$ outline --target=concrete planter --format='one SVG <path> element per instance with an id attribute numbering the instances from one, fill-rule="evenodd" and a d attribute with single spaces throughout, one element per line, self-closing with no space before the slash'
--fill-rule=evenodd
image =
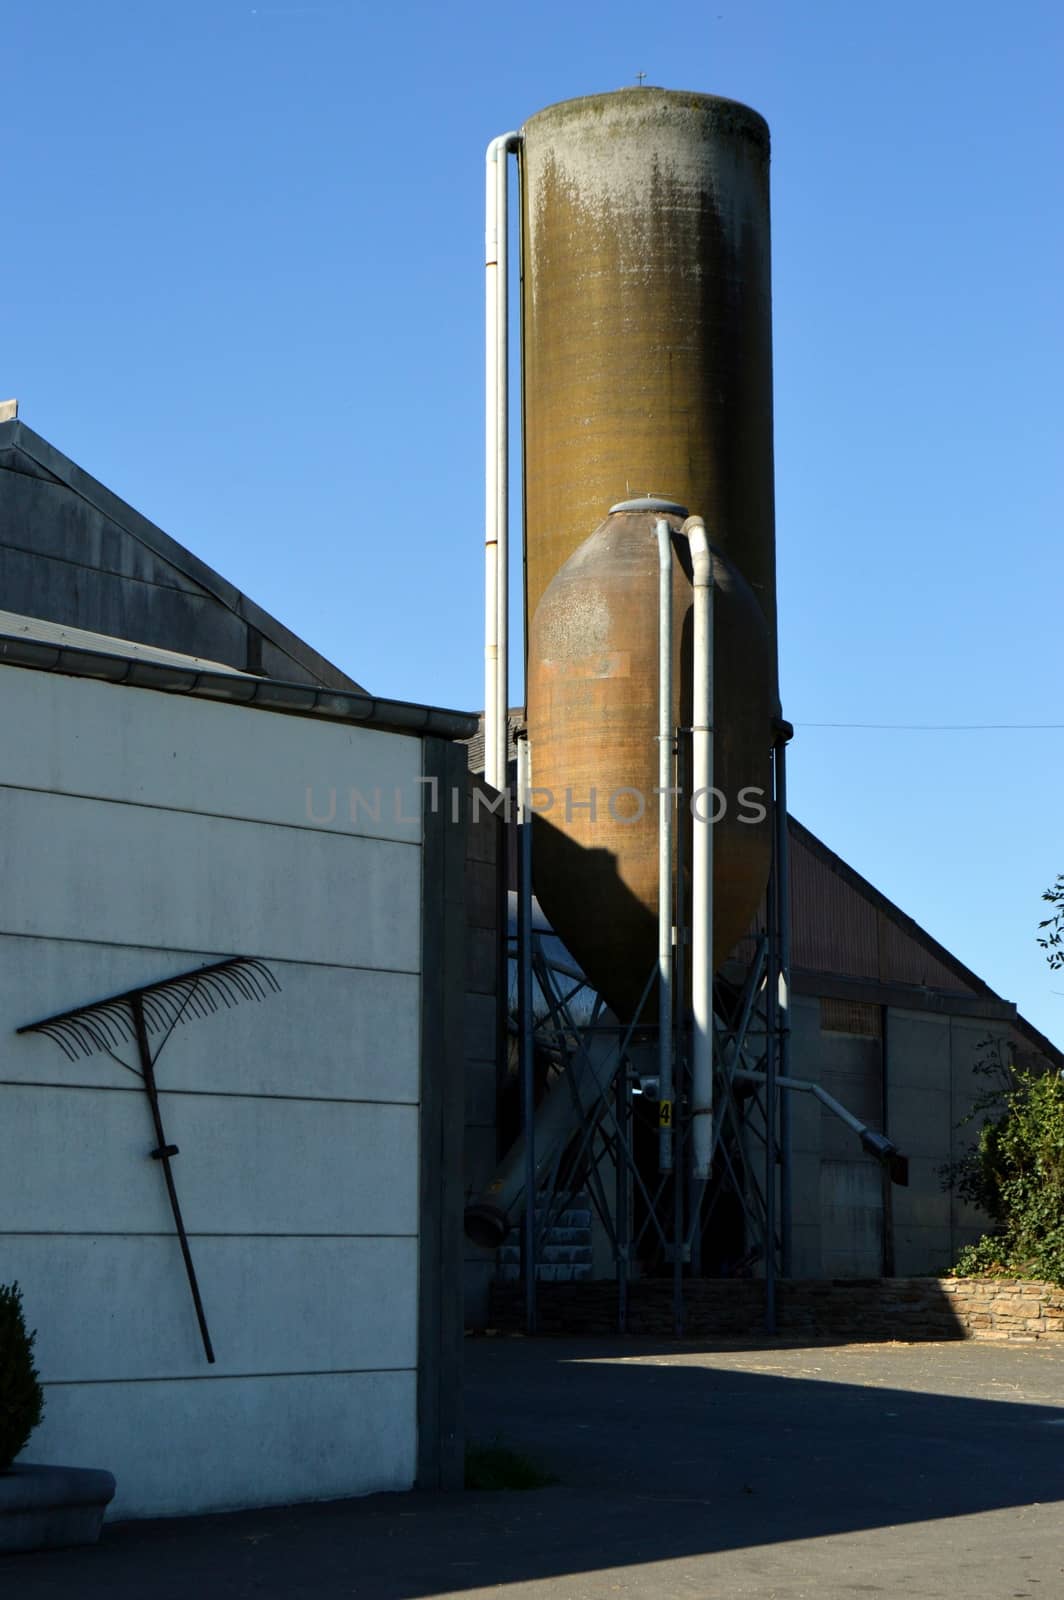
<path id="1" fill-rule="evenodd" d="M 106 1507 L 116 1493 L 113 1474 L 100 1470 L 17 1463 L 0 1474 L 0 1554 L 96 1543 Z"/>

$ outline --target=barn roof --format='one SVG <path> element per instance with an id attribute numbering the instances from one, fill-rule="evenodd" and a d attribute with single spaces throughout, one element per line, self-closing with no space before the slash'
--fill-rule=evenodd
<path id="1" fill-rule="evenodd" d="M 346 691 L 359 691 L 362 687 L 202 561 L 17 418 L 0 421 L 0 591 L 8 608 L 21 614 L 223 663 L 239 670 Z"/>

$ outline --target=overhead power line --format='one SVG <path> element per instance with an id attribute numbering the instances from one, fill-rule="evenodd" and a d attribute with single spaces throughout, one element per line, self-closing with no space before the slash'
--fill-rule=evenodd
<path id="1" fill-rule="evenodd" d="M 884 731 L 1064 731 L 1064 723 L 966 723 L 962 724 L 930 723 L 915 724 L 909 723 L 818 722 L 799 721 L 793 725 L 797 728 L 830 729 L 854 729 Z"/>

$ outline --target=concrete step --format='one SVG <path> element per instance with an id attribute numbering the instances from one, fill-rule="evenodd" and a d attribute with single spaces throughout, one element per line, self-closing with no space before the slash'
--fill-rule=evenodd
<path id="1" fill-rule="evenodd" d="M 561 1212 L 557 1217 L 554 1224 L 555 1228 L 577 1228 L 590 1229 L 592 1220 L 592 1213 L 590 1208 L 574 1207 Z"/>
<path id="2" fill-rule="evenodd" d="M 537 1281 L 550 1282 L 589 1281 L 593 1270 L 589 1262 L 587 1264 L 537 1264 L 536 1275 Z M 520 1267 L 514 1263 L 498 1267 L 497 1279 L 506 1282 L 515 1282 L 521 1279 Z"/>
<path id="3" fill-rule="evenodd" d="M 560 1245 L 548 1240 L 537 1252 L 537 1264 L 591 1264 L 591 1251 L 590 1244 L 583 1246 Z M 499 1248 L 497 1257 L 499 1265 L 519 1265 L 521 1256 L 520 1245 L 507 1244 Z"/>

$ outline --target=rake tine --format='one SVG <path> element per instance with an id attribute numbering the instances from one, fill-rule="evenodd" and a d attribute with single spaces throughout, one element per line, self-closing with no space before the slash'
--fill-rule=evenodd
<path id="1" fill-rule="evenodd" d="M 111 1045 L 111 1037 L 105 1025 L 95 1016 L 86 1017 L 81 1020 L 79 1025 L 81 1030 L 92 1042 L 96 1050 L 106 1050 Z M 86 1054 L 91 1052 L 87 1049 Z"/>
<path id="2" fill-rule="evenodd" d="M 239 991 L 235 985 L 232 972 L 212 974 L 207 982 L 213 1000 L 228 1009 L 232 1009 L 238 1004 L 241 997 Z"/>
<path id="3" fill-rule="evenodd" d="M 81 1057 L 82 1053 L 75 1045 L 68 1042 L 65 1030 L 59 1026 L 45 1025 L 30 1031 L 36 1031 L 56 1041 L 69 1061 L 75 1062 Z"/>
<path id="4" fill-rule="evenodd" d="M 146 994 L 143 998 L 143 1008 L 147 1027 L 154 1031 L 166 1026 L 169 1019 L 168 1009 L 163 999 L 155 994 Z"/>
<path id="5" fill-rule="evenodd" d="M 250 965 L 233 973 L 233 977 L 243 988 L 253 993 L 256 997 L 260 997 L 263 991 L 261 981 L 257 970 L 254 966 Z"/>
<path id="6" fill-rule="evenodd" d="M 196 984 L 190 988 L 183 1010 L 188 1010 L 193 1016 L 204 1018 L 212 1014 L 213 1010 L 204 994 L 202 985 Z"/>
<path id="7" fill-rule="evenodd" d="M 241 996 L 240 970 L 227 965 L 210 974 L 210 981 L 216 989 L 228 1003 L 238 1003 Z"/>
<path id="8" fill-rule="evenodd" d="M 101 1048 L 94 1031 L 91 1027 L 79 1023 L 70 1026 L 70 1032 L 73 1036 L 81 1052 L 87 1057 Z"/>
<path id="9" fill-rule="evenodd" d="M 234 965 L 218 973 L 217 980 L 229 999 L 231 1003 L 239 1003 L 241 998 L 247 998 L 249 994 L 247 977 L 243 969 Z"/>
<path id="10" fill-rule="evenodd" d="M 264 981 L 268 992 L 279 993 L 281 988 L 279 981 L 270 968 L 258 959 L 253 959 L 249 964 L 250 968 Z"/>
<path id="11" fill-rule="evenodd" d="M 216 1014 L 219 1008 L 217 997 L 214 990 L 213 980 L 209 977 L 203 979 L 198 987 L 197 996 L 198 1003 L 204 1008 L 205 1013 Z"/>
<path id="12" fill-rule="evenodd" d="M 219 974 L 220 983 L 227 997 L 227 1003 L 236 1004 L 243 998 L 255 998 L 246 974 L 238 969 L 232 968 L 223 974 Z"/>
<path id="13" fill-rule="evenodd" d="M 230 978 L 243 989 L 256 989 L 258 985 L 258 974 L 253 962 L 240 962 L 240 966 L 234 964 L 229 974 Z"/>
<path id="14" fill-rule="evenodd" d="M 18 1028 L 17 1033 L 37 1032 L 52 1038 L 71 1061 L 138 1040 L 133 1011 L 138 1007 L 145 1031 L 169 1034 L 175 1025 L 191 1016 L 203 1019 L 248 1000 L 260 1001 L 282 989 L 279 981 L 265 961 L 255 957 L 230 957 L 223 961 L 149 985 Z"/>
<path id="15" fill-rule="evenodd" d="M 109 1045 L 114 1046 L 130 1039 L 129 1026 L 120 1008 L 104 1007 L 95 1013 L 93 1020 L 101 1033 L 105 1036 Z"/>

